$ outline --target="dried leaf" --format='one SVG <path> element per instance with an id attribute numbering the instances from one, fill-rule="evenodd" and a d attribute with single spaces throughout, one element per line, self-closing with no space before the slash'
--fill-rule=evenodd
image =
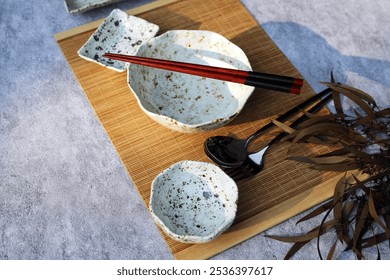
<path id="1" fill-rule="evenodd" d="M 320 135 L 318 136 L 311 136 L 305 139 L 306 142 L 309 143 L 328 147 L 335 148 L 341 147 L 340 140 L 336 138 L 327 136 Z"/>
<path id="2" fill-rule="evenodd" d="M 349 202 L 344 204 L 342 216 L 344 217 L 348 217 L 352 211 L 356 206 L 356 205 L 355 201 L 351 201 Z"/>
<path id="3" fill-rule="evenodd" d="M 358 125 L 369 124 L 373 123 L 373 119 L 371 117 L 367 116 L 361 116 L 355 119 L 355 124 Z M 390 108 L 385 108 L 385 109 L 375 112 L 375 120 L 376 120 L 380 120 L 378 119 L 389 117 L 390 112 Z M 378 122 L 375 121 L 374 123 L 374 124 Z"/>
<path id="4" fill-rule="evenodd" d="M 342 172 L 358 169 L 359 168 L 359 164 L 355 162 L 350 162 L 346 163 L 341 163 L 329 165 L 325 164 L 319 164 L 314 166 L 313 168 L 317 170 L 337 171 Z"/>
<path id="5" fill-rule="evenodd" d="M 364 257 L 362 253 L 361 254 L 361 249 L 360 247 L 356 247 L 352 249 L 354 253 L 355 253 L 359 261 L 360 260 L 364 258 Z"/>
<path id="6" fill-rule="evenodd" d="M 383 242 L 387 240 L 389 240 L 389 238 L 386 233 L 381 233 L 379 234 L 378 234 L 371 236 L 367 238 L 362 239 L 362 248 L 368 248 L 374 246 Z"/>
<path id="7" fill-rule="evenodd" d="M 344 148 L 339 149 L 335 150 L 334 150 L 327 153 L 322 154 L 317 157 L 321 157 L 338 156 L 348 156 L 346 155 L 350 156 L 351 155 L 350 151 Z"/>
<path id="8" fill-rule="evenodd" d="M 333 205 L 333 201 L 331 200 L 329 200 L 329 201 L 322 205 L 321 205 L 308 214 L 301 218 L 296 224 L 307 220 L 317 216 L 321 214 L 330 209 Z"/>
<path id="9" fill-rule="evenodd" d="M 377 260 L 381 260 L 381 256 L 380 251 L 378 246 L 375 247 L 377 247 L 377 251 L 378 255 Z"/>
<path id="10" fill-rule="evenodd" d="M 365 100 L 369 103 L 376 107 L 377 107 L 377 105 L 373 97 L 365 92 L 361 90 L 354 87 L 349 86 L 344 84 L 343 85 L 339 84 L 339 86 L 347 90 Z"/>
<path id="11" fill-rule="evenodd" d="M 348 90 L 342 87 L 338 87 L 334 85 L 328 84 L 328 86 L 334 90 L 339 91 L 337 92 L 341 93 L 346 96 L 353 101 L 369 116 L 373 119 L 375 118 L 375 116 L 374 112 L 371 107 L 367 104 L 365 98 L 362 98 L 362 96 L 359 96 L 355 94 Z"/>
<path id="12" fill-rule="evenodd" d="M 349 157 L 341 156 L 331 156 L 327 157 L 321 157 L 309 158 L 311 159 L 313 163 L 318 164 L 332 164 L 344 162 L 350 160 L 350 158 Z"/>
<path id="13" fill-rule="evenodd" d="M 344 205 L 343 210 L 342 216 L 343 218 L 342 222 L 343 228 L 343 240 L 346 244 L 350 244 L 351 242 L 351 240 L 349 236 L 349 232 L 348 230 L 352 221 L 350 221 L 348 217 L 349 217 L 352 211 L 352 210 L 356 208 L 356 204 L 355 201 L 350 201 L 350 202 Z"/>
<path id="14" fill-rule="evenodd" d="M 295 132 L 296 131 L 295 129 L 288 126 L 281 122 L 276 120 L 275 118 L 274 120 L 271 121 L 275 124 L 275 125 L 279 127 L 286 132 L 290 134 Z"/>
<path id="15" fill-rule="evenodd" d="M 303 122 L 300 126 L 302 128 L 310 127 L 311 126 L 317 123 L 334 123 L 344 118 L 346 118 L 346 115 L 342 114 L 333 114 L 331 115 L 326 115 L 316 116 L 309 119 Z"/>
<path id="16" fill-rule="evenodd" d="M 354 110 L 355 114 L 359 120 L 360 119 L 364 117 L 356 110 Z"/>
<path id="17" fill-rule="evenodd" d="M 372 176 L 364 180 L 359 180 L 352 172 L 351 176 L 354 178 L 355 182 L 354 184 L 355 188 L 358 188 L 362 190 L 367 194 L 371 191 L 370 190 L 367 186 L 366 188 L 366 184 L 369 184 L 371 181 L 376 180 L 380 177 L 378 176 Z"/>
<path id="18" fill-rule="evenodd" d="M 323 232 L 320 231 L 317 236 L 317 251 L 319 256 L 321 260 L 323 259 L 322 256 L 320 249 L 319 242 L 320 244 L 320 238 L 323 233 Z M 327 218 L 331 212 L 332 209 L 329 209 L 324 216 L 319 226 L 317 227 L 320 229 L 326 224 L 329 222 L 325 222 Z M 340 225 L 336 223 L 335 226 Z M 330 221 L 335 221 L 335 219 L 334 219 Z"/>
<path id="19" fill-rule="evenodd" d="M 287 253 L 285 257 L 284 256 L 284 260 L 288 260 L 298 251 L 305 245 L 310 241 L 305 241 L 307 242 L 303 242 L 295 243 L 290 249 Z"/>
<path id="20" fill-rule="evenodd" d="M 338 240 L 336 239 L 329 251 L 327 256 L 327 260 L 331 260 L 335 251 Z"/>
<path id="21" fill-rule="evenodd" d="M 372 157 L 372 156 L 356 148 L 351 145 L 346 144 L 348 143 L 342 142 L 341 143 L 344 147 L 347 150 L 354 155 L 359 158 L 362 158 L 366 160 L 367 161 L 371 161 Z"/>
<path id="22" fill-rule="evenodd" d="M 337 91 L 333 91 L 332 94 L 334 104 L 336 112 L 339 114 L 343 114 L 344 112 L 342 107 L 342 103 L 341 100 L 340 95 Z"/>
<path id="23" fill-rule="evenodd" d="M 386 233 L 390 236 L 390 230 L 388 229 L 387 228 L 380 219 L 375 208 L 373 196 L 372 190 L 370 190 L 368 202 L 369 212 L 373 219 L 384 229 Z"/>
<path id="24" fill-rule="evenodd" d="M 334 132 L 344 133 L 344 129 L 337 124 L 333 123 L 319 123 L 309 127 L 299 130 L 296 136 L 293 140 L 293 143 L 297 143 L 298 141 L 306 136 L 310 136 L 319 132 L 321 132 L 326 135 L 327 134 L 323 132 L 331 131 Z"/>
<path id="25" fill-rule="evenodd" d="M 351 175 L 353 178 L 355 182 L 355 184 L 358 184 L 360 188 L 361 187 L 365 187 L 365 183 L 369 181 L 370 180 L 369 178 L 365 180 L 362 181 L 358 179 L 354 173 L 351 173 Z"/>
<path id="26" fill-rule="evenodd" d="M 298 156 L 292 156 L 291 157 L 287 157 L 287 159 L 292 160 L 293 160 L 306 163 L 313 164 L 313 162 L 310 158 L 306 157 Z"/>
<path id="27" fill-rule="evenodd" d="M 266 236 L 273 239 L 284 242 L 288 242 L 293 243 L 309 241 L 315 238 L 319 235 L 321 235 L 325 233 L 331 229 L 337 222 L 336 220 L 332 220 L 325 223 L 324 223 L 322 227 L 318 227 L 314 230 L 302 235 L 296 236 L 280 237 L 282 236 Z"/>
<path id="28" fill-rule="evenodd" d="M 359 144 L 360 143 L 367 144 L 367 139 L 362 135 L 360 135 L 355 132 L 349 130 L 344 126 L 342 124 L 329 122 L 325 122 L 323 123 L 317 123 L 309 127 L 302 128 L 291 134 L 285 140 L 293 139 L 291 143 L 305 142 L 309 136 L 310 137 L 316 136 L 317 138 L 324 137 L 324 139 L 331 140 L 335 143 L 337 143 L 342 140 L 350 144 L 351 141 Z"/>
<path id="29" fill-rule="evenodd" d="M 355 230 L 352 241 L 353 241 L 352 248 L 354 250 L 357 248 L 362 238 L 364 232 L 363 229 L 365 227 L 367 218 L 369 213 L 368 209 L 368 205 L 367 200 L 363 199 L 359 202 L 356 215 Z"/>
<path id="30" fill-rule="evenodd" d="M 389 214 L 385 214 L 383 215 L 387 228 L 390 229 L 390 211 Z M 387 238 L 389 241 L 389 250 L 390 248 L 390 238 L 388 235 Z"/>
<path id="31" fill-rule="evenodd" d="M 347 85 L 323 82 L 321 83 L 327 86 L 333 90 L 343 94 L 350 98 L 350 96 L 353 96 L 365 101 L 366 102 L 376 107 L 376 103 L 372 96 L 358 89 Z M 356 102 L 355 100 L 351 98 L 353 100 Z"/>
<path id="32" fill-rule="evenodd" d="M 390 117 L 390 108 L 385 108 L 377 112 L 376 113 L 377 118 Z"/>
<path id="33" fill-rule="evenodd" d="M 332 94 L 332 96 L 334 103 L 335 108 L 337 113 L 343 113 L 342 103 L 340 98 L 340 94 L 336 91 L 333 91 Z M 333 84 L 335 83 L 332 71 L 331 73 L 331 84 Z"/>
<path id="34" fill-rule="evenodd" d="M 333 211 L 334 219 L 340 223 L 341 224 L 343 219 L 342 218 L 342 206 L 346 185 L 346 174 L 344 174 L 344 175 L 337 183 L 334 191 L 333 200 L 334 208 L 333 206 Z M 342 228 L 340 227 L 336 227 L 336 232 L 339 240 L 342 241 L 343 239 L 343 235 Z"/>
<path id="35" fill-rule="evenodd" d="M 305 237 L 300 236 L 292 237 L 281 237 L 266 235 L 266 237 L 285 242 L 295 242 L 286 255 L 284 259 L 289 259 L 300 249 L 306 244 L 312 240 L 313 238 L 307 238 L 310 236 L 314 236 L 314 238 L 320 236 L 324 234 L 330 230 L 334 225 L 337 221 L 332 220 L 320 225 L 316 227 L 306 234 L 304 235 Z M 292 240 L 302 240 L 297 242 Z"/>
<path id="36" fill-rule="evenodd" d="M 349 157 L 339 156 L 319 157 L 304 157 L 296 156 L 292 156 L 287 158 L 288 159 L 303 162 L 313 164 L 334 164 L 344 162 L 350 160 L 350 158 Z"/>
<path id="37" fill-rule="evenodd" d="M 330 75 L 330 79 L 331 83 L 335 83 L 334 74 L 333 76 L 333 71 L 331 71 Z"/>

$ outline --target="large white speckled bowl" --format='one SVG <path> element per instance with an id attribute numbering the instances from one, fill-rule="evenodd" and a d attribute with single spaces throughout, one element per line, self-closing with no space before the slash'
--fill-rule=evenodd
<path id="1" fill-rule="evenodd" d="M 186 243 L 204 243 L 212 240 L 230 227 L 235 218 L 237 206 L 238 194 L 237 184 L 217 166 L 210 163 L 194 161 L 182 161 L 173 165 L 161 173 L 153 180 L 152 185 L 149 207 L 153 218 L 166 234 L 175 240 Z"/>
<path id="2" fill-rule="evenodd" d="M 142 110 L 155 121 L 169 128 L 182 132 L 191 133 L 218 128 L 230 122 L 242 109 L 253 91 L 254 87 L 185 74 L 132 64 L 128 65 L 128 79 L 129 87 L 135 95 Z M 219 34 L 210 31 L 194 30 L 173 30 L 153 38 L 141 45 L 137 53 L 138 56 L 149 57 L 193 63 L 245 70 L 251 70 L 250 64 L 244 52 L 237 46 Z"/>

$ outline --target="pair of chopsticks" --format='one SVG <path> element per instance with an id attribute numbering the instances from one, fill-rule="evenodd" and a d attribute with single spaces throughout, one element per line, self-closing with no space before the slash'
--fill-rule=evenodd
<path id="1" fill-rule="evenodd" d="M 210 78 L 252 86 L 260 88 L 295 94 L 300 94 L 303 83 L 303 80 L 291 77 L 278 75 L 232 69 L 188 63 L 152 58 L 148 58 L 136 56 L 117 54 L 109 53 L 105 53 L 103 57 L 110 59 L 151 67 L 182 73 Z"/>

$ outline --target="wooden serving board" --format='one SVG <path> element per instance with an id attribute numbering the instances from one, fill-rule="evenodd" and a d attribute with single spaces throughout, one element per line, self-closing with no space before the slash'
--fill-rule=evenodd
<path id="1" fill-rule="evenodd" d="M 152 121 L 140 109 L 126 82 L 126 73 L 118 73 L 80 58 L 76 51 L 84 44 L 103 19 L 54 35 L 68 63 L 116 150 L 140 195 L 147 206 L 149 201 L 151 180 L 160 172 L 174 163 L 185 159 L 189 160 L 210 161 L 203 152 L 203 143 L 209 136 L 235 134 L 238 138 L 247 136 L 276 116 L 281 114 L 314 93 L 306 83 L 300 96 L 287 95 L 267 90 L 256 89 L 242 112 L 231 124 L 214 131 L 195 134 L 184 134 L 170 130 Z M 286 160 L 287 155 L 293 154 L 306 155 L 319 151 L 316 146 L 292 147 L 287 143 L 272 146 L 267 155 L 265 167 L 261 173 L 249 180 L 238 182 L 239 190 L 238 212 L 235 222 L 229 230 L 211 242 L 203 244 L 185 244 L 174 241 L 161 232 L 169 248 L 176 259 L 207 259 L 319 203 L 332 196 L 335 184 L 339 177 L 336 173 L 315 171 L 302 164 Z M 247 55 L 255 71 L 300 77 L 299 73 L 261 28 L 239 1 L 235 0 L 216 1 L 210 0 L 197 1 L 193 0 L 162 0 L 127 11 L 128 13 L 143 18 L 160 26 L 160 34 L 168 30 L 178 29 L 207 30 L 218 32 L 242 48 Z M 260 147 L 273 136 L 276 130 L 265 136 L 255 143 L 253 148 Z"/>

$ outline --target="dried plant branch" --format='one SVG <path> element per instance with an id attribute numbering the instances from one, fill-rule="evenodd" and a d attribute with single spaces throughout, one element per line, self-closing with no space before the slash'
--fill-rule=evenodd
<path id="1" fill-rule="evenodd" d="M 378 260 L 381 256 L 378 245 L 388 240 L 390 250 L 390 108 L 379 109 L 374 99 L 367 93 L 352 87 L 332 82 L 324 84 L 333 90 L 333 99 L 336 113 L 323 116 L 315 116 L 308 114 L 309 119 L 298 128 L 290 129 L 283 124 L 276 124 L 290 134 L 284 140 L 294 145 L 308 143 L 333 147 L 333 151 L 309 157 L 301 156 L 291 156 L 287 159 L 309 164 L 315 169 L 345 172 L 345 176 L 339 180 L 335 187 L 333 198 L 313 210 L 296 223 L 305 221 L 324 214 L 320 225 L 303 235 L 290 237 L 267 236 L 280 241 L 295 243 L 284 258 L 289 259 L 306 244 L 312 240 L 317 238 L 317 247 L 319 256 L 322 260 L 322 255 L 319 249 L 319 240 L 322 235 L 329 232 L 333 232 L 337 238 L 326 254 L 327 259 L 333 258 L 338 243 L 344 244 L 346 250 L 352 250 L 358 259 L 364 259 L 363 249 L 376 246 L 378 251 Z M 341 95 L 352 100 L 358 106 L 354 116 L 347 115 L 342 108 Z M 367 175 L 367 179 L 361 181 L 352 174 L 347 177 L 348 172 L 356 169 Z M 373 227 L 381 231 L 378 233 L 374 233 Z M 354 179 L 351 183 L 349 176 Z"/>

